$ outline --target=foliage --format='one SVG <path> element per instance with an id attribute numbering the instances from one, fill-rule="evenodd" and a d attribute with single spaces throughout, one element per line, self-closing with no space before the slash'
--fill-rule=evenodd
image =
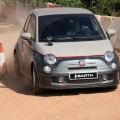
<path id="1" fill-rule="evenodd" d="M 13 6 L 20 0 L 0 0 L 0 3 L 5 6 L 7 5 L 12 6 Z"/>
<path id="2" fill-rule="evenodd" d="M 96 14 L 107 15 L 117 15 L 115 16 L 119 15 L 120 17 L 120 0 L 0 0 L 0 3 L 1 1 L 4 5 L 8 5 L 12 6 L 17 2 L 21 2 L 26 6 L 32 5 L 34 7 L 44 7 L 44 3 L 47 2 L 51 2 L 57 4 L 59 4 L 65 7 L 82 7 L 90 10 L 94 13 Z"/>
<path id="3" fill-rule="evenodd" d="M 117 15 L 120 9 L 120 0 L 113 0 L 115 1 L 111 0 L 106 0 L 100 1 L 102 0 L 97 0 L 97 7 L 96 5 L 98 12 L 97 10 L 98 14 L 104 15 L 102 14 L 109 15 Z"/>
<path id="4" fill-rule="evenodd" d="M 60 4 L 65 7 L 82 7 L 83 6 L 83 2 L 82 4 L 81 0 L 57 0 L 53 3 L 57 3 Z"/>

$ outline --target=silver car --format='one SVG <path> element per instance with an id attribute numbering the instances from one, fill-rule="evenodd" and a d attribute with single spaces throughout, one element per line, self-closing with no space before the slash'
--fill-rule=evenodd
<path id="1" fill-rule="evenodd" d="M 111 36 L 115 35 L 116 31 L 112 29 L 109 29 L 105 32 L 93 13 L 85 9 L 79 8 L 43 8 L 39 9 L 35 9 L 29 14 L 22 31 L 16 44 L 14 49 L 15 63 L 15 68 L 17 73 L 21 73 L 29 79 L 32 80 L 33 88 L 33 93 L 37 94 L 44 91 L 44 89 L 68 89 L 83 88 L 106 87 L 114 87 L 118 85 L 119 81 L 119 60 L 109 40 Z"/>

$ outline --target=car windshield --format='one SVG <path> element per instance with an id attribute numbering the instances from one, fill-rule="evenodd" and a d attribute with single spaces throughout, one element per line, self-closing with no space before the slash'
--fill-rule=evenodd
<path id="1" fill-rule="evenodd" d="M 94 15 L 90 14 L 78 14 L 74 15 L 72 14 L 68 15 L 66 14 L 64 15 L 54 15 L 40 16 L 38 21 L 39 27 L 38 26 L 39 36 L 39 42 L 48 42 L 46 41 L 51 40 L 53 42 L 60 42 L 65 41 L 63 42 L 74 41 L 89 41 L 98 40 L 102 40 L 106 39 L 105 35 L 101 27 L 96 19 Z"/>

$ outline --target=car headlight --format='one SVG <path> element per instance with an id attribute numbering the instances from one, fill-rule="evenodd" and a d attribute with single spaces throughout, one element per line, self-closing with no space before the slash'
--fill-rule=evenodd
<path id="1" fill-rule="evenodd" d="M 113 52 L 109 51 L 108 50 L 105 54 L 105 60 L 109 62 L 111 62 L 114 58 L 115 56 Z"/>
<path id="2" fill-rule="evenodd" d="M 44 61 L 49 64 L 55 64 L 57 60 L 55 56 L 51 54 L 48 54 L 44 56 Z"/>

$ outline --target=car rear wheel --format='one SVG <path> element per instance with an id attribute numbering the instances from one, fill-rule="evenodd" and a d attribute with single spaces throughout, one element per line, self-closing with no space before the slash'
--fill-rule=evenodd
<path id="1" fill-rule="evenodd" d="M 37 71 L 34 65 L 33 68 L 32 75 L 33 89 L 33 94 L 36 95 L 44 92 L 44 90 L 39 87 L 38 76 L 37 75 Z"/>
<path id="2" fill-rule="evenodd" d="M 19 76 L 20 76 L 19 64 L 18 59 L 17 53 L 15 53 L 14 58 L 14 63 L 15 71 L 18 77 Z"/>

